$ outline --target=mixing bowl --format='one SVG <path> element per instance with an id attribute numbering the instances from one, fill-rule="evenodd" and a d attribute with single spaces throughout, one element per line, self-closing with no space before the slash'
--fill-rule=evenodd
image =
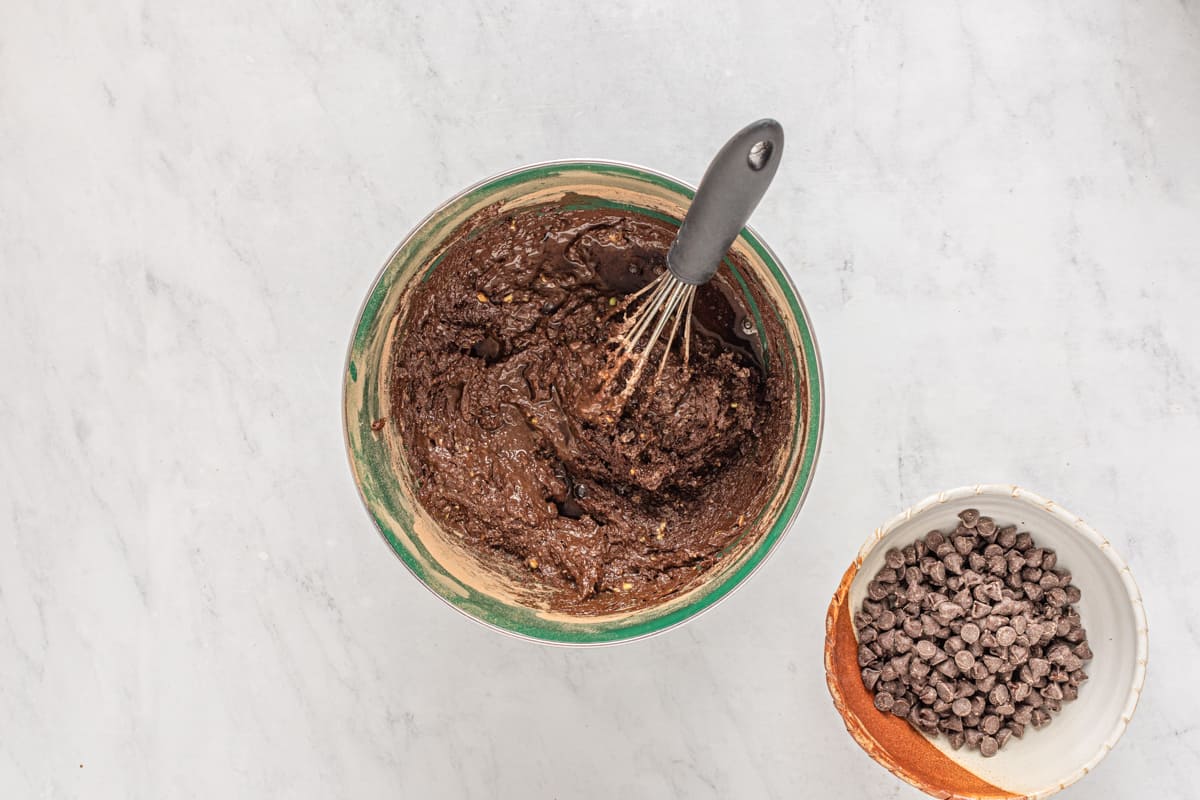
<path id="1" fill-rule="evenodd" d="M 678 224 L 694 194 L 691 188 L 665 175 L 630 165 L 592 161 L 568 161 L 528 166 L 487 180 L 459 194 L 429 215 L 393 252 L 368 295 L 355 326 L 345 369 L 343 404 L 345 434 L 351 468 L 362 499 L 387 544 L 416 577 L 445 602 L 472 618 L 509 634 L 549 643 L 588 645 L 626 641 L 665 631 L 711 607 L 750 576 L 782 538 L 810 485 L 821 439 L 823 399 L 820 361 L 807 314 L 787 274 L 755 231 L 743 229 L 725 262 L 759 328 L 767 370 L 786 370 L 796 391 L 787 406 L 776 411 L 791 416 L 791 437 L 774 462 L 770 500 L 747 516 L 744 534 L 721 555 L 719 562 L 678 593 L 650 607 L 602 616 L 576 616 L 553 611 L 462 545 L 456 536 L 443 529 L 417 502 L 398 429 L 389 423 L 391 348 L 397 330 L 402 331 L 413 289 L 438 263 L 447 248 L 484 224 L 516 210 L 547 205 L 566 209 L 609 208 L 635 212 Z M 782 333 L 773 348 L 762 333 L 765 324 Z"/>
<path id="2" fill-rule="evenodd" d="M 849 732 L 876 761 L 918 788 L 938 798 L 1044 798 L 1083 777 L 1110 751 L 1126 728 L 1142 691 L 1147 663 L 1147 628 L 1141 597 L 1129 570 L 1107 541 L 1074 514 L 1029 491 L 1010 485 L 975 485 L 933 495 L 889 521 L 870 537 L 846 572 L 834 596 L 827 615 L 825 660 L 828 688 Z M 1031 533 L 1037 545 L 1057 550 L 1059 566 L 1069 570 L 1082 595 L 1077 607 L 1095 658 L 1085 666 L 1090 679 L 1080 687 L 1078 699 L 1065 704 L 1049 726 L 1039 730 L 1029 728 L 1022 739 L 1013 738 L 991 759 L 967 748 L 952 750 L 946 737 L 926 738 L 902 719 L 875 709 L 870 692 L 863 685 L 857 660 L 857 640 L 852 618 L 889 549 L 905 547 L 932 530 L 950 531 L 958 524 L 957 514 L 972 507 L 1002 526 L 1014 525 Z"/>

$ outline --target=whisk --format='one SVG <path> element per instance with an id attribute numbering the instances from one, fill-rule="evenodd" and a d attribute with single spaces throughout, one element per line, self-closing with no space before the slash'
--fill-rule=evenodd
<path id="1" fill-rule="evenodd" d="M 662 375 L 678 328 L 683 324 L 682 357 L 685 368 L 689 360 L 693 306 L 697 288 L 710 280 L 766 191 L 777 170 L 784 143 L 783 127 L 773 119 L 762 119 L 747 126 L 732 137 L 714 157 L 704 175 L 667 256 L 667 269 L 621 304 L 620 311 L 637 305 L 613 340 L 615 354 L 605 377 L 613 378 L 631 361 L 633 366 L 617 401 L 623 404 L 634 392 L 656 342 L 670 326 L 654 381 Z"/>

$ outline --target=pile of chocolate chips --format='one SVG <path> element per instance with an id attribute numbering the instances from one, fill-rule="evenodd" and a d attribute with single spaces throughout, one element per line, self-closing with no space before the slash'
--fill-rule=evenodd
<path id="1" fill-rule="evenodd" d="M 1037 547 L 1030 534 L 1011 527 L 998 528 L 993 520 L 970 508 L 959 514 L 960 524 L 951 534 L 935 530 L 908 546 L 887 551 L 885 564 L 868 584 L 867 596 L 854 619 L 859 641 L 858 660 L 864 684 L 874 695 L 875 708 L 904 718 L 925 734 L 946 733 L 954 750 L 966 744 L 990 758 L 1013 736 L 1022 737 L 1027 726 L 1044 727 L 1064 703 L 1074 699 L 1087 676 L 1082 665 L 1093 657 L 1075 604 L 1081 597 L 1069 571 L 1058 567 L 1054 550 Z"/>

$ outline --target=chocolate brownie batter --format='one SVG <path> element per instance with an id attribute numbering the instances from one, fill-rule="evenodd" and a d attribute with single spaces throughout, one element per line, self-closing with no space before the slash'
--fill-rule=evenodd
<path id="1" fill-rule="evenodd" d="M 739 546 L 771 491 L 776 456 L 789 437 L 791 385 L 783 369 L 765 369 L 757 330 L 726 267 L 697 296 L 689 365 L 685 369 L 677 340 L 658 383 L 653 375 L 664 345 L 657 344 L 640 386 L 623 408 L 597 411 L 612 390 L 597 380 L 610 354 L 608 342 L 621 323 L 621 299 L 665 269 L 665 255 L 677 229 L 672 224 L 625 211 L 540 208 L 476 222 L 448 248 L 416 292 L 393 349 L 392 411 L 423 508 L 486 564 L 529 586 L 554 610 L 577 614 L 597 614 L 651 605 L 694 584 L 726 552 Z M 783 335 L 772 319 L 765 332 L 773 352 L 779 353 Z"/>

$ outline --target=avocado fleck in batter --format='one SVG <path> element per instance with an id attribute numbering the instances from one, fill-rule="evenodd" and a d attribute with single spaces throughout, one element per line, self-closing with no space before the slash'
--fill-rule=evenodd
<path id="1" fill-rule="evenodd" d="M 650 367 L 627 406 L 613 413 L 582 413 L 594 407 L 609 340 L 621 320 L 612 314 L 622 298 L 661 272 L 676 228 L 667 222 L 623 211 L 540 208 L 490 220 L 457 239 L 415 294 L 410 313 L 395 340 L 391 406 L 422 506 L 486 564 L 532 585 L 553 609 L 573 614 L 597 614 L 649 606 L 694 584 L 746 530 L 771 493 L 775 458 L 789 437 L 791 382 L 783 369 L 763 370 L 758 331 L 725 267 L 697 296 L 689 366 L 685 372 L 677 341 L 657 385 Z M 773 320 L 766 321 L 770 352 L 780 353 L 783 334 Z M 650 355 L 656 368 L 662 343 Z"/>

